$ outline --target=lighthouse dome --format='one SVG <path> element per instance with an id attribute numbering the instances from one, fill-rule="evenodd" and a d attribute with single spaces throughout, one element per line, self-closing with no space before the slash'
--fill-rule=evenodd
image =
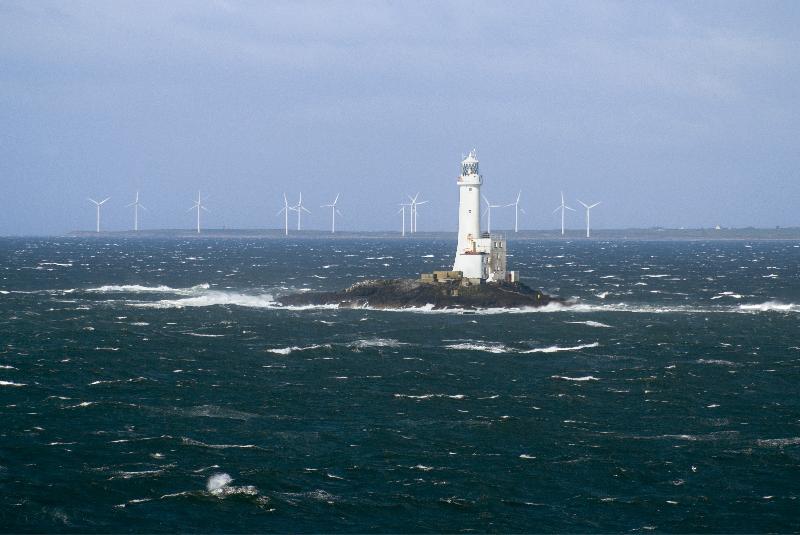
<path id="1" fill-rule="evenodd" d="M 479 161 L 477 158 L 476 150 L 472 149 L 466 158 L 463 159 L 461 164 L 462 170 L 462 176 L 466 176 L 474 174 L 479 174 Z"/>

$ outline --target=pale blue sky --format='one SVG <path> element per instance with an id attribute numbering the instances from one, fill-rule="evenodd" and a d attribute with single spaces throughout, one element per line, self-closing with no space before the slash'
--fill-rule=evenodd
<path id="1" fill-rule="evenodd" d="M 188 209 L 199 187 L 208 197 L 208 226 L 278 228 L 282 191 L 295 199 L 299 190 L 313 213 L 306 221 L 311 228 L 327 227 L 329 213 L 319 207 L 341 192 L 341 229 L 399 229 L 398 203 L 416 190 L 432 202 L 420 209 L 419 230 L 456 230 L 458 161 L 471 147 L 477 147 L 489 200 L 509 203 L 522 188 L 523 228 L 556 228 L 559 190 L 564 189 L 568 203 L 604 201 L 591 215 L 595 227 L 800 225 L 800 2 L 531 2 L 261 2 L 125 2 L 0 1 L 0 234 L 58 233 L 94 227 L 94 210 L 85 197 L 112 197 L 104 213 L 104 228 L 118 231 L 132 225 L 131 201 L 137 187 L 148 210 L 142 216 L 143 228 L 188 228 L 194 223 Z M 510 227 L 512 211 L 493 213 L 493 226 Z M 582 226 L 580 214 L 569 221 L 572 228 Z"/>

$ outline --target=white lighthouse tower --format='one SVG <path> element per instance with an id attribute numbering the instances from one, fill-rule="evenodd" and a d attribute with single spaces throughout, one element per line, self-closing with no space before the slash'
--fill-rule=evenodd
<path id="1" fill-rule="evenodd" d="M 461 163 L 461 174 L 456 181 L 459 187 L 459 218 L 458 241 L 453 271 L 460 271 L 464 280 L 474 283 L 481 283 L 487 281 L 501 281 L 506 279 L 506 243 L 504 237 L 480 232 L 480 189 L 483 183 L 483 178 L 479 173 L 479 162 L 474 148 Z"/>

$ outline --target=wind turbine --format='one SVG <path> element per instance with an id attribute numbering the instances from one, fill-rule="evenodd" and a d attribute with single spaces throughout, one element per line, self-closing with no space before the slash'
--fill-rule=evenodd
<path id="1" fill-rule="evenodd" d="M 412 206 L 411 204 L 405 203 L 401 203 L 400 206 L 401 208 L 395 213 L 402 213 L 402 218 L 401 235 L 405 237 L 405 210 L 406 206 Z"/>
<path id="2" fill-rule="evenodd" d="M 561 235 L 564 236 L 565 232 L 565 210 L 575 211 L 575 209 L 567 206 L 564 201 L 563 190 L 561 193 L 561 203 L 558 207 L 554 208 L 556 209 L 552 212 L 555 213 L 559 210 L 561 210 Z"/>
<path id="3" fill-rule="evenodd" d="M 335 199 L 331 204 L 321 205 L 321 207 L 330 207 L 332 214 L 332 222 L 331 233 L 335 233 L 335 217 L 337 213 L 341 216 L 341 212 L 335 207 L 338 201 L 339 195 L 337 192 Z"/>
<path id="4" fill-rule="evenodd" d="M 586 208 L 586 223 L 587 227 L 586 236 L 588 239 L 590 236 L 590 210 L 601 203 L 599 202 L 589 205 L 579 200 L 577 201 Z"/>
<path id="5" fill-rule="evenodd" d="M 99 233 L 100 231 L 100 224 L 101 216 L 100 211 L 101 213 L 100 207 L 110 199 L 109 197 L 99 202 L 93 199 L 89 198 L 88 199 L 90 202 L 96 205 L 96 232 Z"/>
<path id="6" fill-rule="evenodd" d="M 429 201 L 425 200 L 427 201 L 415 201 L 413 211 L 413 232 L 416 233 L 417 231 L 417 226 L 418 206 L 424 204 L 428 203 Z M 418 193 L 417 196 L 419 195 Z M 415 198 L 416 200 L 416 195 Z"/>
<path id="7" fill-rule="evenodd" d="M 199 234 L 201 230 L 201 210 L 208 212 L 208 209 L 204 206 L 202 204 L 201 198 L 200 191 L 198 191 L 198 197 L 193 206 L 188 209 L 187 212 L 194 210 L 197 210 L 197 214 L 196 218 L 197 222 L 196 230 Z"/>
<path id="8" fill-rule="evenodd" d="M 520 208 L 519 206 L 521 194 L 521 190 L 520 190 L 517 197 L 515 202 L 506 206 L 515 206 L 515 223 L 514 232 L 517 233 L 518 231 L 518 217 L 520 210 L 523 214 L 525 213 L 524 209 Z"/>
<path id="9" fill-rule="evenodd" d="M 505 205 L 491 204 L 488 200 L 484 194 L 483 199 L 486 204 L 487 208 L 486 212 L 487 218 L 487 232 L 491 234 L 491 208 L 497 208 L 511 206 L 514 204 Z"/>
<path id="10" fill-rule="evenodd" d="M 415 232 L 415 215 L 417 202 L 416 200 L 419 195 L 419 191 L 414 197 L 408 196 L 409 200 L 411 201 L 409 205 L 410 217 L 410 232 L 413 233 Z"/>
<path id="11" fill-rule="evenodd" d="M 139 193 L 137 190 L 134 202 L 130 203 L 125 207 L 134 207 L 134 231 L 139 231 L 138 220 L 138 212 L 140 208 L 147 210 L 139 201 Z"/>
<path id="12" fill-rule="evenodd" d="M 306 207 L 302 205 L 302 193 L 299 193 L 299 200 L 296 206 L 290 207 L 290 209 L 297 211 L 297 231 L 301 230 L 301 212 L 304 211 L 310 214 L 311 213 Z"/>
<path id="13" fill-rule="evenodd" d="M 285 193 L 283 194 L 284 202 L 283 208 L 275 215 L 285 214 L 284 215 L 285 231 L 285 235 L 288 235 L 288 212 L 293 209 L 293 208 L 288 205 L 288 201 Z"/>

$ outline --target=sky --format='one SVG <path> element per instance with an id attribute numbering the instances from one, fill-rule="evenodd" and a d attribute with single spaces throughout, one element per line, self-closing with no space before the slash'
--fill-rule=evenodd
<path id="1" fill-rule="evenodd" d="M 188 211 L 199 189 L 209 210 L 203 224 L 216 228 L 281 228 L 284 191 L 293 204 L 301 191 L 308 210 L 305 227 L 323 229 L 330 225 L 330 210 L 319 207 L 340 194 L 338 228 L 345 230 L 400 230 L 399 204 L 417 192 L 429 203 L 419 208 L 419 231 L 457 230 L 457 178 L 461 156 L 476 147 L 484 180 L 483 192 L 492 203 L 511 203 L 521 190 L 521 228 L 554 229 L 560 224 L 555 209 L 562 189 L 569 205 L 602 201 L 591 213 L 594 228 L 799 226 L 800 217 L 800 1 L 647 2 L 559 1 L 552 2 L 276 1 L 0 1 L 0 235 L 58 234 L 95 227 L 95 210 L 86 199 L 112 197 L 103 210 L 103 229 L 126 230 L 134 223 L 130 203 L 138 189 L 147 211 L 141 214 L 141 228 L 191 228 L 195 217 Z M 492 211 L 493 229 L 513 227 L 513 209 Z M 567 227 L 583 226 L 583 213 L 568 214 Z"/>

